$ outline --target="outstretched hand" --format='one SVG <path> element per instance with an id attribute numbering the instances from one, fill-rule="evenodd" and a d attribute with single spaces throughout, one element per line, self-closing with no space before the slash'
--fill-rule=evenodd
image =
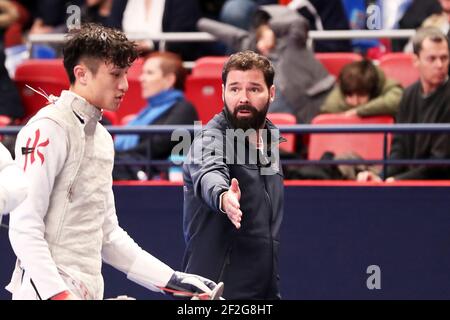
<path id="1" fill-rule="evenodd" d="M 229 190 L 225 192 L 222 198 L 222 209 L 227 215 L 230 220 L 235 226 L 238 230 L 241 226 L 242 212 L 240 209 L 240 202 L 241 192 L 239 186 L 238 180 L 235 178 L 233 178 Z"/>

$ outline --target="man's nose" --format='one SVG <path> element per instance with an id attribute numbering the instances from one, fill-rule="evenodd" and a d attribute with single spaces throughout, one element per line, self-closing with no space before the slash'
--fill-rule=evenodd
<path id="1" fill-rule="evenodd" d="M 119 84 L 119 90 L 120 90 L 124 92 L 128 91 L 129 85 L 128 86 L 128 81 L 126 75 L 122 78 L 122 79 Z"/>
<path id="2" fill-rule="evenodd" d="M 242 93 L 241 91 L 239 102 L 242 104 L 247 104 L 249 101 L 248 94 L 246 90 L 242 90 Z"/>

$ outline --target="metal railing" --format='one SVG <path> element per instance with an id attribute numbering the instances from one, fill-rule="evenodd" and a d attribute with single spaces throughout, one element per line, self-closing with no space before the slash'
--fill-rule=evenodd
<path id="1" fill-rule="evenodd" d="M 401 30 L 335 30 L 313 31 L 309 31 L 309 37 L 313 40 L 332 40 L 355 39 L 370 39 L 387 38 L 394 39 L 409 38 L 415 34 L 416 30 L 414 29 L 403 29 Z M 127 36 L 130 40 L 136 41 L 143 40 L 149 40 L 161 42 L 209 42 L 217 40 L 214 36 L 206 32 L 167 32 L 155 35 L 150 33 L 128 33 Z M 28 36 L 28 41 L 32 43 L 40 43 L 44 42 L 49 43 L 60 43 L 64 41 L 66 34 L 33 34 Z"/>
<path id="2" fill-rule="evenodd" d="M 378 39 L 382 38 L 397 39 L 403 39 L 412 37 L 416 31 L 415 29 L 392 30 L 385 30 L 335 30 L 309 31 L 309 37 L 308 46 L 311 48 L 314 41 L 323 40 L 335 40 L 358 39 Z M 132 41 L 149 40 L 159 42 L 159 50 L 164 51 L 168 42 L 209 42 L 216 41 L 217 38 L 206 32 L 168 32 L 166 33 L 155 34 L 145 33 L 128 33 L 127 36 Z M 66 34 L 33 34 L 28 36 L 28 41 L 30 44 L 39 43 L 61 43 L 65 41 Z"/>
<path id="3" fill-rule="evenodd" d="M 388 165 L 450 165 L 450 159 L 406 159 L 396 160 L 388 159 L 388 133 L 403 133 L 407 134 L 426 133 L 450 133 L 450 123 L 442 123 L 440 124 L 393 124 L 389 125 L 375 124 L 353 125 L 279 125 L 280 133 L 309 134 L 350 133 L 354 134 L 363 133 L 381 133 L 384 135 L 383 144 L 383 159 L 331 160 L 282 159 L 282 164 L 287 165 L 356 165 L 360 164 L 371 165 L 383 165 L 382 173 L 384 177 Z M 112 135 L 123 134 L 137 134 L 141 135 L 162 134 L 170 134 L 176 130 L 186 130 L 192 133 L 202 129 L 199 126 L 173 125 L 154 125 L 150 126 L 135 126 L 131 127 L 121 126 L 106 126 L 106 128 Z M 152 160 L 149 156 L 149 159 L 142 161 L 126 161 L 116 162 L 117 165 L 144 165 L 149 173 L 150 166 L 171 166 L 175 164 L 169 160 Z M 11 135 L 17 134 L 22 127 L 20 126 L 8 126 L 6 127 L 0 127 L 0 134 Z M 151 156 L 151 148 L 148 144 L 147 154 Z"/>

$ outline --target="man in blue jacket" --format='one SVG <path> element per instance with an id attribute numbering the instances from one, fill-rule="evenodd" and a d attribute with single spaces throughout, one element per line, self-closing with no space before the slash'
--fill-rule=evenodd
<path id="1" fill-rule="evenodd" d="M 273 84 L 274 70 L 270 60 L 250 50 L 233 54 L 224 66 L 222 74 L 224 109 L 211 120 L 195 138 L 183 167 L 184 182 L 184 232 L 187 245 L 184 260 L 184 270 L 191 272 L 195 272 L 215 280 L 226 281 L 225 299 L 279 299 L 278 253 L 279 241 L 279 233 L 283 212 L 283 179 L 278 155 L 279 133 L 272 123 L 265 118 L 270 102 L 274 100 L 275 90 Z"/>

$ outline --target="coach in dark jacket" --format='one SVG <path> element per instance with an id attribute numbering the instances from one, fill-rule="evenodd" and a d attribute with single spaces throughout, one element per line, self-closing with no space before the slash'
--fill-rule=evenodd
<path id="1" fill-rule="evenodd" d="M 184 268 L 186 272 L 195 271 L 200 274 L 225 283 L 224 298 L 229 299 L 279 299 L 278 254 L 280 228 L 283 212 L 283 180 L 278 154 L 279 134 L 274 125 L 265 118 L 269 103 L 274 98 L 273 67 L 267 59 L 251 51 L 234 54 L 225 65 L 223 74 L 225 106 L 223 111 L 215 116 L 195 138 L 183 168 L 184 182 L 184 230 L 187 246 L 184 259 Z M 233 134 L 238 135 L 237 142 L 233 139 Z M 248 134 L 243 139 L 239 132 Z"/>

